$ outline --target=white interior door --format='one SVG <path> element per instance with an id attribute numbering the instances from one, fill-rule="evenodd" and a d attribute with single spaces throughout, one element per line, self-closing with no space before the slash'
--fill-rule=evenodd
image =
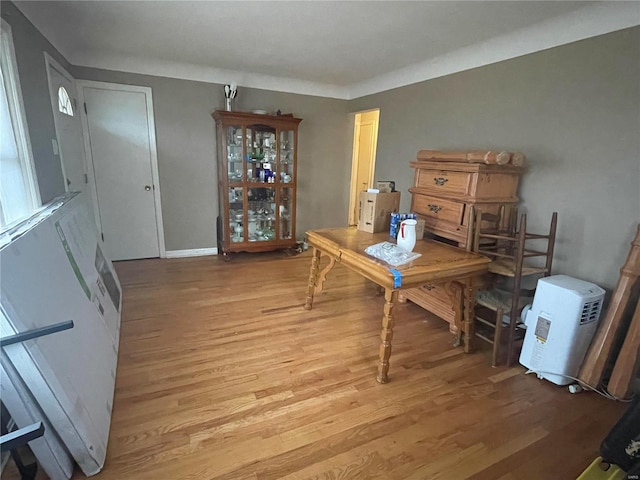
<path id="1" fill-rule="evenodd" d="M 84 191 L 86 187 L 85 176 L 86 171 L 85 166 L 82 127 L 80 119 L 80 113 L 77 108 L 76 90 L 74 84 L 74 78 L 60 65 L 51 57 L 45 53 L 45 61 L 46 65 L 57 140 L 57 147 L 65 179 L 65 191 Z"/>
<path id="2" fill-rule="evenodd" d="M 151 88 L 90 82 L 81 82 L 80 91 L 85 108 L 88 155 L 91 161 L 99 223 L 108 257 L 113 260 L 120 260 L 164 256 L 164 249 L 157 168 L 157 159 L 151 93 Z"/>

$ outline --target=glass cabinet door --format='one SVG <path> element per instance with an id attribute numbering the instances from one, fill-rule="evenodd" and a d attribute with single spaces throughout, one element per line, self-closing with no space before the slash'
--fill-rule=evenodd
<path id="1" fill-rule="evenodd" d="M 294 162 L 294 156 L 295 146 L 294 144 L 295 138 L 293 130 L 280 130 L 279 161 L 279 169 L 280 181 L 284 183 L 290 183 L 295 181 Z"/>
<path id="2" fill-rule="evenodd" d="M 276 239 L 276 212 L 277 208 L 276 201 L 275 188 L 271 187 L 252 187 L 248 189 L 248 208 L 247 212 L 248 238 L 250 242 L 264 242 Z"/>
<path id="3" fill-rule="evenodd" d="M 294 219 L 293 212 L 293 190 L 290 188 L 283 188 L 280 190 L 278 211 L 279 225 L 279 239 L 293 239 L 293 223 Z"/>
<path id="4" fill-rule="evenodd" d="M 244 242 L 246 237 L 245 234 L 244 197 L 244 189 L 241 187 L 229 187 L 229 233 L 231 242 L 237 243 L 240 242 Z"/>
<path id="5" fill-rule="evenodd" d="M 256 183 L 275 183 L 276 177 L 276 130 L 271 127 L 260 125 L 251 125 L 246 128 L 247 146 L 247 177 L 249 182 Z"/>
<path id="6" fill-rule="evenodd" d="M 227 126 L 227 168 L 228 182 L 232 183 L 237 182 L 242 182 L 244 177 L 243 158 L 242 126 Z"/>

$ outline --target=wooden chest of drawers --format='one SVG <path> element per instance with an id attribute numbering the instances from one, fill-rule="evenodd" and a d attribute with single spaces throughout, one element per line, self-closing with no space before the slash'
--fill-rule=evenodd
<path id="1" fill-rule="evenodd" d="M 470 240 L 469 217 L 472 205 L 486 212 L 497 214 L 503 204 L 508 211 L 518 204 L 517 191 L 520 177 L 524 169 L 520 166 L 429 160 L 418 160 L 411 163 L 411 167 L 415 169 L 414 186 L 408 190 L 412 193 L 411 211 L 417 213 L 425 222 L 425 234 L 435 235 L 465 248 Z M 420 288 L 406 290 L 401 292 L 401 300 L 410 300 L 449 322 L 451 331 L 455 333 L 456 329 L 453 324 L 455 315 L 451 298 L 440 285 L 426 285 Z"/>
<path id="2" fill-rule="evenodd" d="M 497 213 L 501 205 L 509 207 L 517 205 L 518 199 L 516 195 L 519 181 L 523 168 L 511 165 L 490 165 L 474 163 L 463 163 L 444 161 L 413 161 L 410 166 L 415 169 L 414 186 L 408 190 L 412 193 L 411 210 L 425 220 L 425 231 L 453 241 L 464 247 L 467 242 L 470 206 L 474 205 L 486 212 Z"/>

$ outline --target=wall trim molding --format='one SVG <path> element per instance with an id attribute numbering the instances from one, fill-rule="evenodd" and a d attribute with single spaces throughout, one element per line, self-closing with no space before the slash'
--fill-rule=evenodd
<path id="1" fill-rule="evenodd" d="M 165 258 L 180 258 L 193 257 L 213 255 L 218 255 L 218 249 L 214 247 L 214 248 L 185 249 L 183 250 L 167 250 L 165 253 Z"/>

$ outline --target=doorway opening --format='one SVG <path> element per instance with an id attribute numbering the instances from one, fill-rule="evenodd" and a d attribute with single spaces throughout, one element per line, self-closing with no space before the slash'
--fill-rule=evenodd
<path id="1" fill-rule="evenodd" d="M 365 191 L 373 186 L 377 145 L 379 118 L 379 109 L 357 112 L 354 117 L 354 129 L 353 146 L 352 167 L 350 189 L 350 196 L 349 217 L 348 222 L 349 226 L 356 225 L 358 220 L 359 196 L 360 192 Z"/>

